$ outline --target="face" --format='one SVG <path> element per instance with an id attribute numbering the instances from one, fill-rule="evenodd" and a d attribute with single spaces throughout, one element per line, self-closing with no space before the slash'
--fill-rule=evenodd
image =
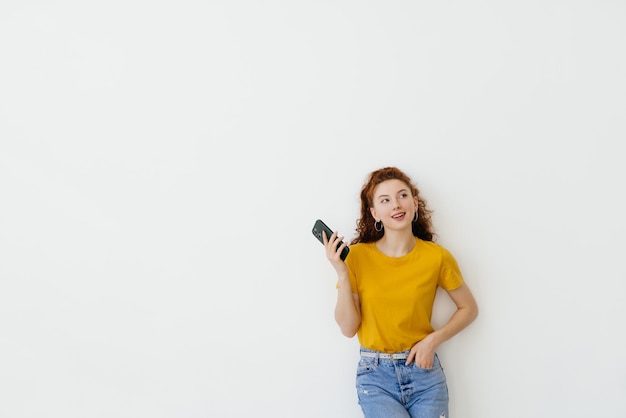
<path id="1" fill-rule="evenodd" d="M 418 202 L 417 197 L 412 196 L 410 187 L 401 180 L 394 179 L 382 182 L 374 189 L 373 202 L 373 206 L 370 210 L 372 215 L 376 221 L 382 221 L 385 228 L 392 229 L 402 229 L 411 226 L 413 218 L 417 209 Z"/>

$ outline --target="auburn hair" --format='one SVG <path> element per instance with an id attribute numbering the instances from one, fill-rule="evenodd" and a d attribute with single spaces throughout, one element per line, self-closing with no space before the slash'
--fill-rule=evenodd
<path id="1" fill-rule="evenodd" d="M 399 169 L 395 167 L 384 167 L 370 173 L 367 180 L 363 186 L 360 193 L 361 211 L 360 217 L 357 221 L 357 237 L 352 240 L 351 244 L 375 242 L 384 236 L 384 230 L 378 231 L 374 228 L 375 220 L 372 215 L 370 209 L 373 205 L 373 196 L 375 188 L 381 183 L 388 180 L 399 180 L 405 183 L 410 190 L 413 197 L 418 197 L 418 220 L 412 223 L 412 231 L 414 236 L 426 241 L 432 241 L 435 236 L 432 230 L 431 216 L 432 211 L 426 207 L 427 202 L 420 197 L 419 190 L 412 182 L 409 176 Z"/>

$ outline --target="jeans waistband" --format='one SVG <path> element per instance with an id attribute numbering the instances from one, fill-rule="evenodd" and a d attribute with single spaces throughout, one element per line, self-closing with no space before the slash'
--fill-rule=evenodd
<path id="1" fill-rule="evenodd" d="M 386 359 L 399 360 L 408 358 L 408 352 L 404 352 L 388 354 L 388 353 L 375 352 L 365 351 L 361 350 L 360 355 L 363 357 L 373 358 Z"/>

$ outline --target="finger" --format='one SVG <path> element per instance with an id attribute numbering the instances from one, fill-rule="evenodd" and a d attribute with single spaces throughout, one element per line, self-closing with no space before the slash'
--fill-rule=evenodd
<path id="1" fill-rule="evenodd" d="M 327 256 L 328 259 L 333 260 L 337 259 L 339 256 L 337 255 L 338 247 L 337 249 L 339 242 L 344 238 L 342 237 L 338 237 L 336 232 L 334 232 L 331 236 L 326 242 L 325 244 Z"/>
<path id="2" fill-rule="evenodd" d="M 343 236 L 339 239 L 342 240 L 342 244 L 337 246 L 335 253 L 336 258 L 339 259 L 343 262 L 345 260 L 341 260 L 341 255 L 342 254 L 344 249 L 348 246 L 347 242 L 343 241 L 343 240 Z"/>
<path id="3" fill-rule="evenodd" d="M 339 237 L 335 231 L 331 236 L 328 242 L 329 245 L 327 246 L 330 248 L 334 251 L 343 237 Z"/>
<path id="4" fill-rule="evenodd" d="M 331 247 L 336 236 L 336 233 L 334 233 L 329 236 L 327 236 L 325 231 L 322 231 L 324 239 L 324 243 L 327 248 Z"/>
<path id="5" fill-rule="evenodd" d="M 335 234 L 330 235 L 326 235 L 328 234 L 324 231 L 322 231 L 325 245 L 333 243 L 332 242 L 334 237 L 332 236 Z"/>
<path id="6" fill-rule="evenodd" d="M 340 241 L 341 243 L 345 237 L 343 236 L 337 236 L 335 239 L 335 241 L 338 245 Z"/>
<path id="7" fill-rule="evenodd" d="M 331 246 L 333 241 L 333 235 L 328 236 L 324 230 L 323 233 L 322 231 L 323 235 L 324 244 L 328 250 Z"/>
<path id="8" fill-rule="evenodd" d="M 413 361 L 415 357 L 415 353 L 411 352 L 410 351 L 409 355 L 406 360 L 405 365 L 410 365 Z"/>

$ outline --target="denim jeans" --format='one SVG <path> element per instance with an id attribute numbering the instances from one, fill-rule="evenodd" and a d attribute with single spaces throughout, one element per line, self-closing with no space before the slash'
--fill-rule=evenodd
<path id="1" fill-rule="evenodd" d="M 438 357 L 435 353 L 434 363 L 431 369 L 422 369 L 413 362 L 407 366 L 404 359 L 389 359 L 365 357 L 361 356 L 357 369 L 356 386 L 359 404 L 366 418 L 448 418 L 448 390 L 445 376 Z M 376 352 L 361 347 L 361 351 Z"/>

